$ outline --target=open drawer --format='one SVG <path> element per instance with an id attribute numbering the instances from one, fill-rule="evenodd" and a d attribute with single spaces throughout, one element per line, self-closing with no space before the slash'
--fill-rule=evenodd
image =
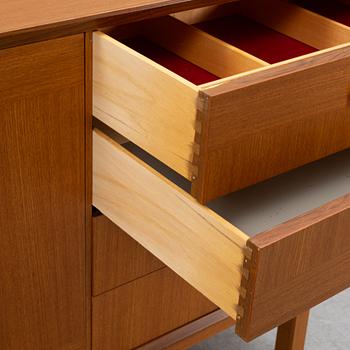
<path id="1" fill-rule="evenodd" d="M 250 340 L 276 326 L 281 324 L 350 286 L 350 194 L 350 151 L 345 151 L 256 185 L 210 202 L 208 207 L 201 205 L 189 193 L 190 183 L 136 146 L 127 144 L 122 146 L 101 131 L 95 130 L 93 137 L 93 203 L 99 210 L 184 279 L 237 321 L 236 331 L 244 340 Z"/>
<path id="2" fill-rule="evenodd" d="M 269 178 L 350 147 L 349 89 L 350 85 L 350 28 L 295 5 L 273 1 L 273 9 L 268 11 L 269 1 L 238 1 L 228 6 L 202 9 L 192 12 L 153 20 L 110 31 L 93 33 L 93 115 L 191 181 L 191 194 L 202 203 Z"/>

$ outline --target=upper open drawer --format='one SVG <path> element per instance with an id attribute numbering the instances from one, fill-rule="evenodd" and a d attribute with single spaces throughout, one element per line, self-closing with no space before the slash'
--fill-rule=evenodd
<path id="1" fill-rule="evenodd" d="M 181 20 L 170 17 L 135 24 L 126 28 L 117 28 L 107 34 L 96 32 L 93 38 L 93 112 L 96 117 L 165 163 L 192 183 L 192 194 L 202 203 L 235 190 L 245 187 L 346 148 L 350 146 L 349 92 L 350 84 L 350 28 L 297 6 L 273 1 L 273 9 L 268 10 L 269 1 L 234 3 L 227 7 L 208 8 L 177 15 Z"/>
<path id="2" fill-rule="evenodd" d="M 209 204 L 209 208 L 200 204 L 183 189 L 189 190 L 189 182 L 166 167 L 140 149 L 128 144 L 123 147 L 99 131 L 95 131 L 93 141 L 93 203 L 101 212 L 203 294 L 237 321 L 236 332 L 245 339 L 249 340 L 281 324 L 350 286 L 350 180 L 350 154 L 349 150 L 285 174 L 265 182 L 218 199 Z"/>

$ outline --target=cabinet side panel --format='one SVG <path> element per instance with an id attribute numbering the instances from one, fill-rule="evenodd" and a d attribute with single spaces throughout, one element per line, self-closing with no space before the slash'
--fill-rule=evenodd
<path id="1" fill-rule="evenodd" d="M 82 349 L 85 345 L 85 170 L 84 68 L 84 34 L 0 51 L 0 175 L 0 196 L 1 200 L 0 221 L 0 301 L 1 305 L 0 320 L 0 348 L 4 350 L 61 349 Z"/>

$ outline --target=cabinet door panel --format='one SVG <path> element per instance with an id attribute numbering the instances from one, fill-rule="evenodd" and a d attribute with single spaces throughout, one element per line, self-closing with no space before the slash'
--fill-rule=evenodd
<path id="1" fill-rule="evenodd" d="M 85 343 L 85 176 L 84 170 L 85 156 L 84 77 L 84 35 L 69 37 L 0 51 L 0 197 L 1 201 L 0 220 L 0 305 L 0 346 L 1 350 L 82 349 Z"/>

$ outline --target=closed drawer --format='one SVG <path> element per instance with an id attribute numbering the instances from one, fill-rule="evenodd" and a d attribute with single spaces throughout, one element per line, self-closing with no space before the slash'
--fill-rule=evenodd
<path id="1" fill-rule="evenodd" d="M 93 39 L 94 62 L 93 67 L 93 115 L 151 154 L 191 182 L 191 194 L 202 203 L 253 184 L 350 147 L 349 89 L 350 77 L 350 28 L 292 4 L 273 2 L 273 9 L 267 10 L 270 2 L 245 1 L 235 3 L 230 7 L 200 10 L 191 15 L 185 14 L 139 23 L 127 29 L 132 38 L 125 37 L 125 30 L 121 29 L 106 33 L 96 32 Z M 208 19 L 224 11 L 225 18 Z"/>
<path id="2" fill-rule="evenodd" d="M 148 342 L 209 313 L 217 307 L 168 268 L 164 268 L 133 281 L 113 290 L 93 298 L 93 350 L 129 350 Z"/>
<path id="3" fill-rule="evenodd" d="M 164 264 L 161 262 L 148 251 L 107 218 L 102 215 L 93 217 L 93 295 L 97 295 L 131 281 L 164 267 Z"/>
<path id="4" fill-rule="evenodd" d="M 350 286 L 350 194 L 350 151 L 346 151 L 241 191 L 229 195 L 210 203 L 209 208 L 200 204 L 181 188 L 188 185 L 184 179 L 154 160 L 150 162 L 157 171 L 146 164 L 141 158 L 149 159 L 139 149 L 132 146 L 123 147 L 99 131 L 94 131 L 93 142 L 93 202 L 96 207 L 132 237 L 220 308 L 237 321 L 236 331 L 244 340 L 249 340 L 288 320 Z M 161 176 L 160 171 L 168 177 Z"/>

